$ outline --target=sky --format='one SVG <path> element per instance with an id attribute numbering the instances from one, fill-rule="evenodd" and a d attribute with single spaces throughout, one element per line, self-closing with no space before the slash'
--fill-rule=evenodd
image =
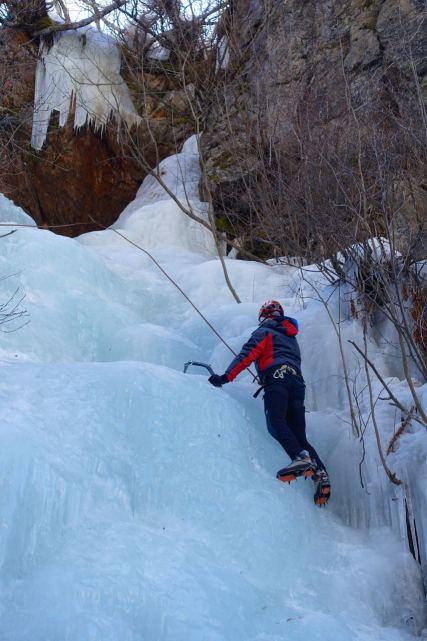
<path id="1" fill-rule="evenodd" d="M 67 1 L 66 3 L 72 19 L 75 20 L 82 19 L 88 15 L 90 13 L 86 10 L 82 10 L 81 5 L 80 6 L 78 2 L 71 1 Z"/>
<path id="2" fill-rule="evenodd" d="M 66 0 L 66 4 L 70 13 L 72 20 L 74 21 L 85 18 L 90 13 L 87 9 L 83 9 L 81 5 L 78 1 L 72 0 Z M 201 0 L 192 3 L 194 12 L 203 10 L 204 7 L 208 6 L 208 0 Z M 97 0 L 100 7 L 110 4 L 111 0 Z"/>

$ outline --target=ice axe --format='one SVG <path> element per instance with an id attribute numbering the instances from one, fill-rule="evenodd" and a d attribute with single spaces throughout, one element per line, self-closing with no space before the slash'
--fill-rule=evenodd
<path id="1" fill-rule="evenodd" d="M 210 375 L 214 375 L 215 373 L 212 368 L 211 365 L 204 363 L 193 361 L 189 361 L 185 363 L 184 368 L 184 373 L 186 373 L 190 365 L 206 368 L 210 374 Z M 260 392 L 265 388 L 262 384 L 258 389 L 253 395 L 254 399 L 255 397 L 256 399 Z M 254 376 L 254 380 L 259 380 Z"/>
<path id="2" fill-rule="evenodd" d="M 204 363 L 193 361 L 188 361 L 184 366 L 184 373 L 186 373 L 190 365 L 195 366 L 202 367 L 206 369 L 207 369 L 210 374 L 210 375 L 214 375 L 214 372 L 211 366 L 211 365 Z"/>

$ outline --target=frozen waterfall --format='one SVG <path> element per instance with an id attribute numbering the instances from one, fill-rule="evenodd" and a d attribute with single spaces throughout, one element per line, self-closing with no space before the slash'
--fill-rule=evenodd
<path id="1" fill-rule="evenodd" d="M 2 297 L 18 289 L 27 295 L 23 303 L 32 321 L 1 339 L 0 557 L 1 641 L 307 641 L 409 641 L 423 627 L 424 605 L 419 567 L 404 545 L 398 495 L 392 494 L 366 434 L 365 491 L 358 480 L 360 447 L 347 426 L 339 350 L 322 306 L 305 295 L 298 268 L 226 259 L 230 277 L 244 303 L 236 306 L 226 286 L 209 232 L 189 219 L 148 180 L 114 228 L 72 239 L 26 226 L 0 241 L 0 273 L 4 276 Z M 304 372 L 308 387 L 308 432 L 330 468 L 334 495 L 325 511 L 314 507 L 312 482 L 300 481 L 288 487 L 275 480 L 275 472 L 287 459 L 265 428 L 261 400 L 251 398 L 255 388 L 247 374 L 221 391 L 210 386 L 201 372 L 182 373 L 185 360 L 205 360 L 221 373 L 232 356 L 145 254 L 118 235 L 115 230 L 152 252 L 235 349 L 240 347 L 255 325 L 257 308 L 267 298 L 277 298 L 300 322 Z M 178 175 L 186 181 L 191 204 L 203 218 L 207 209 L 197 196 L 198 165 L 193 138 L 179 155 L 164 161 L 162 175 L 176 190 L 182 189 Z M 21 214 L 10 202 L 1 209 L 3 219 L 14 225 Z M 358 332 L 357 322 L 349 319 L 343 330 L 348 338 Z M 390 421 L 384 406 L 384 426 Z"/>

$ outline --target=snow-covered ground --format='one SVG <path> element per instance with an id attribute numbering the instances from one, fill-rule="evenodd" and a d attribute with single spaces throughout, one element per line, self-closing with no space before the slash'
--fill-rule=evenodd
<path id="1" fill-rule="evenodd" d="M 71 239 L 26 226 L 0 240 L 0 270 L 3 300 L 18 288 L 27 295 L 22 305 L 30 313 L 30 323 L 1 337 L 0 428 L 0 636 L 2 641 L 320 641 L 409 641 L 424 627 L 424 600 L 419 566 L 406 549 L 401 490 L 391 487 L 378 461 L 371 427 L 365 431 L 364 489 L 358 480 L 362 448 L 348 426 L 340 355 L 329 320 L 297 268 L 227 260 L 230 277 L 244 303 L 237 305 L 227 289 L 209 232 L 186 217 L 150 178 L 112 229 Z M 284 485 L 275 480 L 276 470 L 288 460 L 264 427 L 261 397 L 251 398 L 256 388 L 248 374 L 220 390 L 210 386 L 201 370 L 181 371 L 185 360 L 205 360 L 221 374 L 232 356 L 148 256 L 116 232 L 151 252 L 236 350 L 256 325 L 257 308 L 265 299 L 276 298 L 300 321 L 304 371 L 307 382 L 308 434 L 329 466 L 334 490 L 328 509 L 315 508 L 311 481 Z M 420 529 L 425 527 L 426 484 L 425 434 L 415 426 L 403 437 L 389 464 L 413 485 Z M 162 176 L 176 192 L 182 170 L 193 207 L 204 218 L 207 208 L 197 200 L 197 154 L 194 139 L 186 143 L 183 153 L 162 163 Z M 386 444 L 397 422 L 392 408 L 384 403 L 378 412 Z M 23 213 L 5 200 L 0 200 L 1 220 L 28 223 Z M 360 329 L 354 319 L 341 324 L 345 338 L 358 337 Z M 375 360 L 387 376 L 386 361 L 379 349 Z M 406 388 L 396 379 L 393 388 L 405 398 Z M 407 460 L 420 463 L 416 475 Z M 319 276 L 310 270 L 304 277 L 309 280 Z"/>

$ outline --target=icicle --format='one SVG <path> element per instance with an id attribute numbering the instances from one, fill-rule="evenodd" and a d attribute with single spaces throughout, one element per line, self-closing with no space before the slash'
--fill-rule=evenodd
<path id="1" fill-rule="evenodd" d="M 45 42 L 41 43 L 35 83 L 35 99 L 31 145 L 36 149 L 41 149 L 45 141 L 52 112 L 59 111 L 59 123 L 61 127 L 65 126 L 72 106 L 75 102 L 74 129 L 90 124 L 97 130 L 104 128 L 110 118 L 114 117 L 118 125 L 123 121 L 129 126 L 140 123 L 140 118 L 136 112 L 127 86 L 120 74 L 121 61 L 119 48 L 111 37 L 94 29 L 88 29 L 61 33 L 50 48 Z"/>

